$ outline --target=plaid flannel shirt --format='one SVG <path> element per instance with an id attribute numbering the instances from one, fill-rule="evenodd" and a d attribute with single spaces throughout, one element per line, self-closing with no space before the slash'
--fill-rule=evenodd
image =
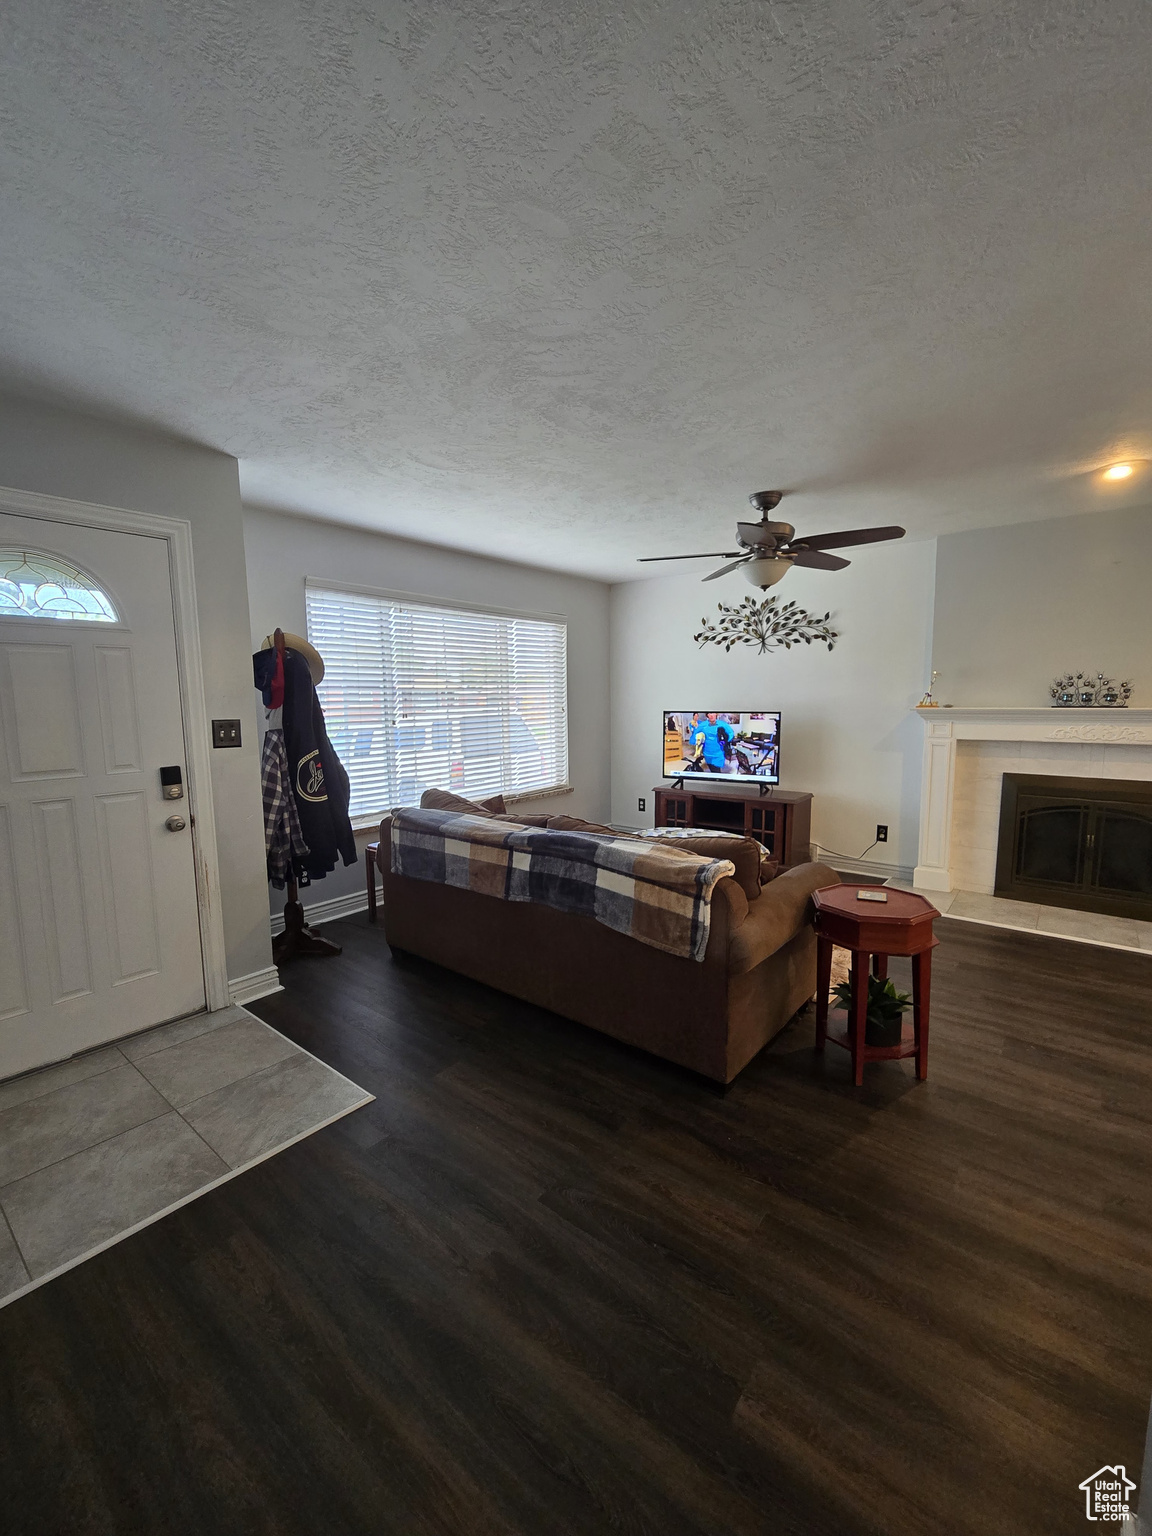
<path id="1" fill-rule="evenodd" d="M 290 768 L 282 729 L 270 729 L 265 732 L 261 761 L 261 785 L 263 798 L 268 876 L 275 889 L 282 889 L 294 872 L 293 862 L 310 852 L 302 834 L 298 811 L 292 791 Z M 296 871 L 297 884 L 310 884 L 306 873 Z"/>

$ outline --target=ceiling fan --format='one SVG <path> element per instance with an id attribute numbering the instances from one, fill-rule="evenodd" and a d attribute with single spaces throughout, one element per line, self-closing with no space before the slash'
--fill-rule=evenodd
<path id="1" fill-rule="evenodd" d="M 757 523 L 741 522 L 737 523 L 737 541 L 741 548 L 735 551 L 679 556 L 642 557 L 640 563 L 678 559 L 738 557 L 702 579 L 709 582 L 742 566 L 747 581 L 764 590 L 778 583 L 793 565 L 833 571 L 847 567 L 851 562 L 826 550 L 897 539 L 904 536 L 905 529 L 895 525 L 796 538 L 793 525 L 768 520 L 768 514 L 777 507 L 785 492 L 773 490 L 754 493 L 748 497 L 751 504 L 762 515 Z"/>

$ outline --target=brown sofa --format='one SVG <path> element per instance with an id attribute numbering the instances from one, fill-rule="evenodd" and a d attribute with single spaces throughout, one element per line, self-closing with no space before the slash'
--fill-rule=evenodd
<path id="1" fill-rule="evenodd" d="M 532 903 L 510 902 L 450 886 L 398 876 L 390 868 L 390 817 L 381 822 L 378 860 L 382 881 L 385 937 L 394 951 L 410 952 L 646 1050 L 722 1083 L 728 1083 L 814 994 L 816 983 L 812 891 L 839 881 L 834 870 L 810 862 L 782 872 L 751 901 L 734 878 L 722 879 L 714 891 L 708 948 L 702 962 L 671 956 L 586 918 Z"/>

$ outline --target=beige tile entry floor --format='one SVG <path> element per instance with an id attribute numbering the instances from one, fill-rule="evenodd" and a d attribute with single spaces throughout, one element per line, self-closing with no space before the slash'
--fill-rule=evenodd
<path id="1" fill-rule="evenodd" d="M 239 1006 L 215 1013 L 194 1015 L 0 1085 L 0 1305 L 364 1104 L 373 1097 Z"/>
<path id="2" fill-rule="evenodd" d="M 968 891 L 939 892 L 919 890 L 944 915 L 962 920 L 1045 934 L 1093 944 L 1152 954 L 1152 923 L 1069 909 L 1026 903 Z M 911 883 L 890 879 L 886 884 L 906 890 L 916 889 Z"/>

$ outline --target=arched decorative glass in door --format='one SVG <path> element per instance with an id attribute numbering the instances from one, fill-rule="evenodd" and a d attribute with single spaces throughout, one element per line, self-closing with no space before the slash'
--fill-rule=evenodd
<path id="1" fill-rule="evenodd" d="M 92 576 L 55 554 L 0 546 L 0 619 L 17 618 L 54 619 L 117 623 L 120 617 L 111 599 Z"/>

